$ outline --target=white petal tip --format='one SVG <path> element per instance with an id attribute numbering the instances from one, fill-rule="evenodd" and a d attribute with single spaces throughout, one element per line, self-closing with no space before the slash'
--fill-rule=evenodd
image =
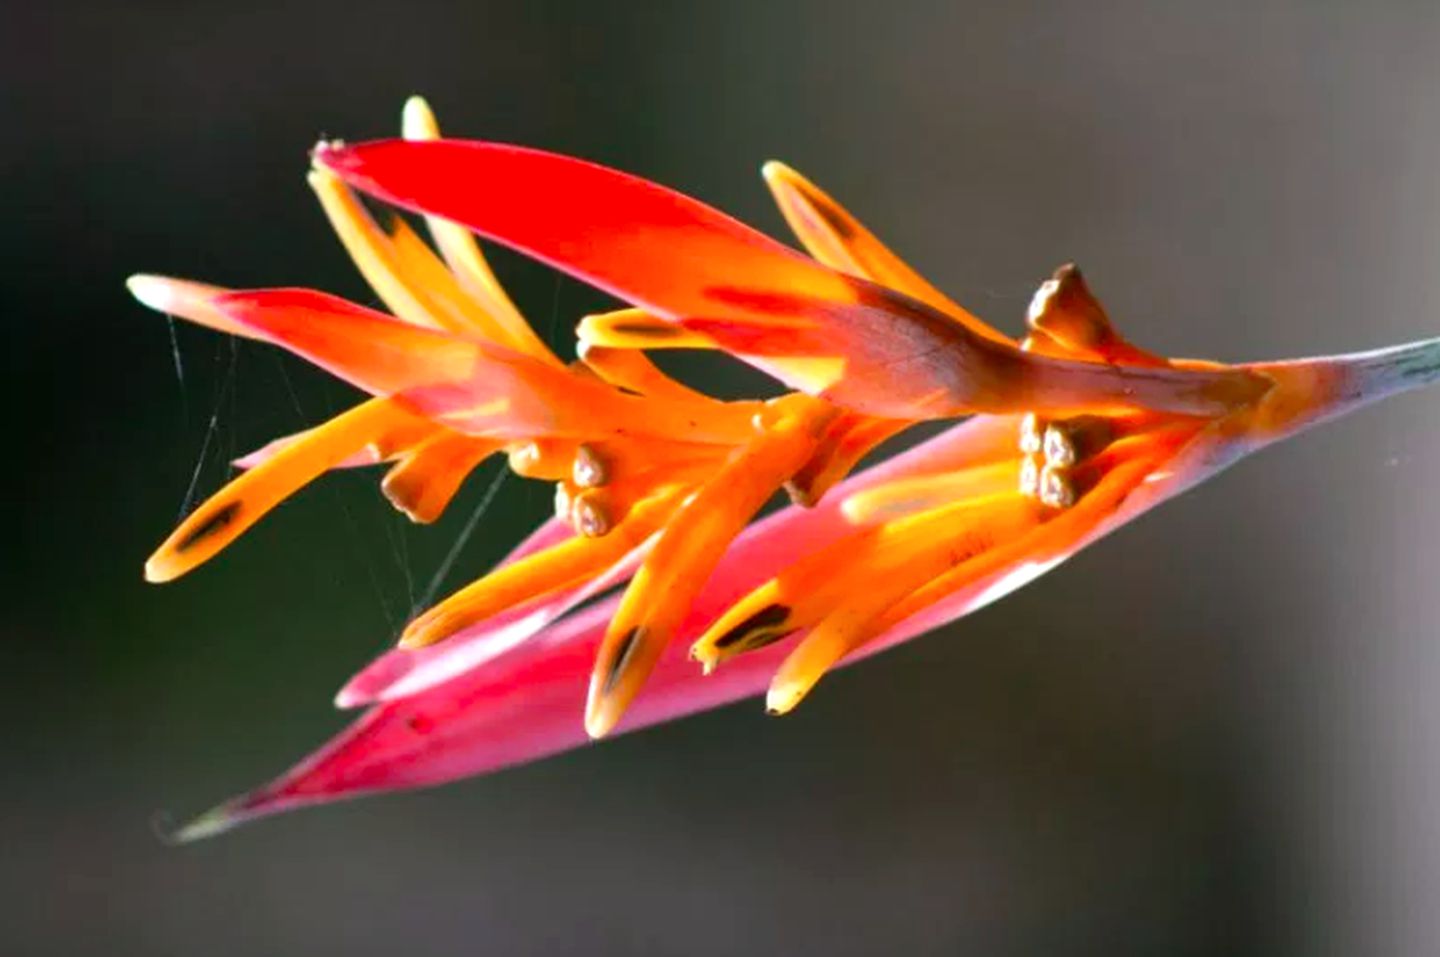
<path id="1" fill-rule="evenodd" d="M 158 312 L 173 313 L 177 297 L 174 290 L 174 282 L 164 277 L 145 274 L 135 274 L 126 279 L 126 286 L 131 295 L 142 304 Z"/>
<path id="2" fill-rule="evenodd" d="M 419 95 L 413 95 L 405 102 L 402 112 L 402 137 L 408 140 L 432 140 L 438 138 L 439 133 L 437 121 L 427 101 Z"/>

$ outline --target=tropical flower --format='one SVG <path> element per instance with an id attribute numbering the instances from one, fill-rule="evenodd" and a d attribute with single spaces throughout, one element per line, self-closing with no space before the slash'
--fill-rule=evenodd
<path id="1" fill-rule="evenodd" d="M 309 179 L 347 250 L 390 314 L 297 288 L 239 291 L 158 276 L 132 276 L 129 289 L 146 305 L 223 331 L 288 348 L 372 396 L 317 428 L 278 440 L 239 461 L 245 471 L 182 522 L 145 565 L 150 581 L 172 580 L 211 558 L 289 494 L 329 469 L 387 462 L 383 493 L 415 522 L 433 522 L 478 463 L 502 452 L 517 475 L 556 483 L 556 513 L 498 566 L 409 622 L 398 645 L 351 678 L 336 698 L 340 707 L 370 706 L 350 728 L 274 782 L 222 805 L 179 832 L 192 839 L 277 810 L 373 791 L 434 784 L 544 756 L 593 738 L 656 723 L 764 691 L 772 714 L 795 708 L 826 672 L 958 618 L 1022 586 L 1112 530 L 1260 448 L 1372 401 L 1440 378 L 1440 339 L 1342 357 L 1234 365 L 1159 357 L 1122 337 L 1073 265 L 1063 266 L 1034 296 L 1018 342 L 980 321 L 913 272 L 835 201 L 788 167 L 770 162 L 764 177 L 807 257 L 684 195 L 592 163 L 519 147 L 441 139 L 429 107 L 416 98 L 406 105 L 403 140 L 317 146 Z M 537 258 L 626 301 L 628 308 L 580 320 L 578 360 L 564 363 L 537 338 L 491 273 L 472 232 Z M 666 348 L 721 349 L 794 390 L 769 400 L 720 402 L 666 376 L 643 353 Z M 865 455 L 918 421 L 969 417 L 909 451 L 851 476 Z M 434 249 L 399 218 L 379 226 L 354 191 L 424 217 Z M 793 504 L 757 521 L 766 503 L 782 488 Z"/>

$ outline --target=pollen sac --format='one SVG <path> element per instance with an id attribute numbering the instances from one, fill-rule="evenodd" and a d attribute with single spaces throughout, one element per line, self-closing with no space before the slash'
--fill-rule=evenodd
<path id="1" fill-rule="evenodd" d="M 599 538 L 607 534 L 613 526 L 609 512 L 600 498 L 599 494 L 593 491 L 588 491 L 576 496 L 571 507 L 571 520 L 577 534 L 589 538 Z"/>
<path id="2" fill-rule="evenodd" d="M 581 488 L 594 488 L 604 485 L 609 479 L 609 470 L 604 458 L 590 445 L 582 444 L 577 448 L 572 473 L 574 484 Z"/>
<path id="3" fill-rule="evenodd" d="M 1079 458 L 1076 447 L 1067 429 L 1061 424 L 1055 423 L 1046 427 L 1043 435 L 1042 446 L 1043 455 L 1046 463 L 1057 468 L 1068 468 L 1074 466 Z"/>
<path id="4" fill-rule="evenodd" d="M 1040 490 L 1040 479 L 1042 464 L 1038 456 L 1034 455 L 1026 455 L 1022 461 L 1019 476 L 1019 488 L 1020 494 L 1032 498 L 1038 498 Z"/>
<path id="5" fill-rule="evenodd" d="M 1021 421 L 1019 437 L 1019 447 L 1021 452 L 1027 455 L 1039 454 L 1042 450 L 1046 425 L 1035 413 L 1031 412 L 1025 414 Z"/>
<path id="6" fill-rule="evenodd" d="M 1067 470 L 1047 464 L 1040 472 L 1039 481 L 1039 500 L 1049 508 L 1062 509 L 1072 506 L 1076 499 L 1075 488 Z"/>

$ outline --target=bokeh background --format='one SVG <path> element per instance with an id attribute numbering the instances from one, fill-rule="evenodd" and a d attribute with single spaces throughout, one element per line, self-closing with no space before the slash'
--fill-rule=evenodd
<path id="1" fill-rule="evenodd" d="M 188 502 L 220 486 L 226 456 L 321 418 L 347 401 L 346 389 L 263 348 L 168 324 L 126 299 L 121 281 L 134 270 L 164 271 L 234 285 L 309 284 L 370 301 L 303 184 L 307 149 L 318 136 L 390 136 L 408 93 L 427 93 L 449 131 L 575 152 L 681 187 L 773 232 L 781 228 L 756 175 L 762 159 L 783 158 L 822 183 L 961 302 L 1013 331 L 1036 284 L 1064 259 L 1077 259 L 1125 329 L 1161 352 L 1241 359 L 1359 349 L 1440 331 L 1440 10 L 1432 3 L 985 4 L 981 3 L 271 3 L 166 5 L 70 2 L 8 4 L 0 15 L 0 173 L 8 222 L 0 241 L 8 409 L 0 806 L 0 954 L 1430 954 L 1440 951 L 1440 499 L 1440 394 L 1407 396 L 1265 454 L 1122 532 L 1000 605 L 832 679 L 792 718 L 770 721 L 753 702 L 484 779 L 274 819 L 194 847 L 165 847 L 165 824 L 272 775 L 344 723 L 328 702 L 342 678 L 388 641 L 465 523 L 491 473 L 483 471 L 439 527 L 413 529 L 387 511 L 370 476 L 338 476 L 310 489 L 197 574 L 165 588 L 143 586 L 139 567 Z M 557 344 L 596 296 L 516 257 L 497 257 L 518 298 Z M 512 481 L 465 548 L 456 574 L 479 572 L 547 509 L 547 490 Z M 708 364 L 695 374 L 726 389 L 757 381 Z"/>

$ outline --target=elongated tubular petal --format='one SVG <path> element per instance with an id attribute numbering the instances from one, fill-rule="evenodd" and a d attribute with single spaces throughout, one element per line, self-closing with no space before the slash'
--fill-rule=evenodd
<path id="1" fill-rule="evenodd" d="M 768 161 L 762 168 L 762 174 L 785 220 L 805 248 L 815 259 L 832 268 L 904 293 L 951 317 L 979 335 L 992 340 L 1010 343 L 1010 339 L 974 316 L 937 289 L 886 247 L 848 211 L 826 193 L 793 169 L 777 161 Z"/>
<path id="2" fill-rule="evenodd" d="M 631 308 L 583 317 L 576 329 L 577 337 L 584 347 L 599 347 L 634 350 L 657 349 L 714 349 L 718 346 L 707 337 L 687 330 L 673 323 L 651 316 L 642 309 Z"/>
<path id="3" fill-rule="evenodd" d="M 924 525 L 932 532 L 926 547 L 910 552 L 904 564 L 888 563 L 884 575 L 865 575 L 865 588 L 850 588 L 788 655 L 773 678 L 767 696 L 767 711 L 780 715 L 794 708 L 828 669 L 875 635 L 873 623 L 886 609 L 939 576 L 952 572 L 1014 538 L 1025 536 L 1041 524 L 1041 505 L 1013 491 L 948 508 Z"/>
<path id="4" fill-rule="evenodd" d="M 911 424 L 902 420 L 881 419 L 854 413 L 842 413 L 827 428 L 811 458 L 784 486 L 795 504 L 810 507 L 819 501 L 830 488 L 845 478 L 864 456 Z"/>
<path id="5" fill-rule="evenodd" d="M 1263 387 L 1240 371 L 1138 370 L 1035 356 L 984 337 L 907 295 L 831 270 L 697 201 L 632 176 L 579 160 L 517 147 L 469 141 L 383 141 L 355 146 L 319 145 L 314 161 L 367 193 L 412 210 L 445 216 L 684 327 L 715 338 L 721 346 L 784 381 L 847 407 L 883 417 L 930 418 L 984 411 L 1101 411 L 1106 407 L 1146 407 L 1187 414 L 1216 414 L 1258 396 Z M 468 188 L 474 182 L 505 183 L 494 191 Z"/>
<path id="6" fill-rule="evenodd" d="M 1067 558 L 1107 529 L 1109 520 L 1120 511 L 1128 499 L 1184 442 L 1185 437 L 1197 434 L 1193 428 L 1185 432 L 1175 431 L 1150 447 L 1113 466 L 1073 507 L 1063 510 L 1039 528 L 931 580 L 885 610 L 867 624 L 866 634 L 883 632 L 954 593 L 969 590 L 975 582 L 997 575 L 1022 574 L 1025 566 L 1037 569 L 1037 575 Z M 1119 457 L 1124 450 L 1107 450 L 1106 455 Z"/>
<path id="7" fill-rule="evenodd" d="M 504 331 L 496 340 L 535 357 L 556 364 L 560 362 L 538 336 L 516 307 L 495 276 L 469 229 L 441 217 L 425 216 L 426 226 L 442 256 L 460 285 Z M 413 95 L 405 104 L 402 115 L 402 136 L 409 141 L 427 141 L 440 139 L 440 130 L 432 110 L 423 98 Z"/>
<path id="8" fill-rule="evenodd" d="M 641 352 L 627 349 L 617 349 L 588 345 L 582 342 L 579 349 L 581 361 L 600 378 L 611 385 L 653 398 L 667 399 L 677 402 L 697 403 L 703 406 L 730 405 L 744 414 L 752 416 L 760 410 L 760 402 L 722 403 L 669 377 Z"/>
<path id="9" fill-rule="evenodd" d="M 235 291 L 213 301 L 226 316 L 374 395 L 400 394 L 406 405 L 460 432 L 500 438 L 522 438 L 539 434 L 587 437 L 617 433 L 682 435 L 691 440 L 733 442 L 749 437 L 749 425 L 742 412 L 698 418 L 690 408 L 668 408 L 664 403 L 619 393 L 607 385 L 500 346 L 413 326 L 333 296 L 301 289 Z"/>
<path id="10" fill-rule="evenodd" d="M 317 427 L 258 466 L 238 476 L 189 515 L 146 562 L 145 577 L 150 582 L 170 581 L 214 556 L 271 509 L 313 479 L 369 443 L 408 445 L 436 432 L 435 425 L 387 399 L 372 399 Z"/>
<path id="11" fill-rule="evenodd" d="M 950 555 L 958 554 L 957 539 L 973 543 L 981 537 L 976 529 L 994 529 L 1014 517 L 1013 527 L 1021 520 L 1038 522 L 1039 510 L 1032 503 L 1021 499 L 1014 486 L 981 498 L 946 503 L 943 507 L 868 527 L 805 555 L 732 605 L 709 626 L 690 652 L 708 671 L 733 656 L 765 646 L 789 634 L 809 628 L 854 594 L 873 594 L 892 587 L 887 583 L 920 577 L 915 570 L 938 551 Z"/>
<path id="12" fill-rule="evenodd" d="M 847 498 L 840 507 L 849 520 L 859 526 L 892 519 L 938 507 L 964 499 L 1016 490 L 1019 486 L 1020 460 L 1018 456 L 1006 460 L 945 473 L 872 486 Z"/>
<path id="13" fill-rule="evenodd" d="M 335 174 L 316 168 L 308 174 L 307 181 L 319 200 L 333 229 L 364 278 L 388 309 L 401 320 L 427 328 L 457 331 L 442 318 L 441 311 L 430 299 L 423 287 L 403 271 L 389 237 L 374 220 L 351 190 Z"/>
<path id="14" fill-rule="evenodd" d="M 614 727 L 674 634 L 676 628 L 729 545 L 777 488 L 808 459 L 821 432 L 839 410 L 805 396 L 792 396 L 775 402 L 775 421 L 748 446 L 735 454 L 673 517 L 626 590 L 597 659 L 587 698 L 586 730 L 593 737 L 601 737 Z"/>
<path id="15" fill-rule="evenodd" d="M 431 523 L 439 517 L 456 493 L 464 480 L 483 460 L 500 448 L 500 442 L 475 438 L 447 430 L 424 441 L 403 455 L 398 463 L 388 471 L 381 483 L 382 492 L 394 507 L 416 523 Z"/>
<path id="16" fill-rule="evenodd" d="M 196 324 L 228 334 L 250 339 L 264 339 L 256 331 L 232 320 L 214 305 L 216 299 L 227 294 L 233 290 L 193 281 L 146 274 L 137 274 L 127 278 L 126 285 L 132 296 L 144 305 L 156 311 L 185 319 Z"/>
<path id="17" fill-rule="evenodd" d="M 400 640 L 401 648 L 420 648 L 442 640 L 468 626 L 487 619 L 515 605 L 595 577 L 650 537 L 673 512 L 679 493 L 662 491 L 637 507 L 627 519 L 601 538 L 573 538 L 501 567 L 454 594 L 418 617 L 405 628 Z"/>

